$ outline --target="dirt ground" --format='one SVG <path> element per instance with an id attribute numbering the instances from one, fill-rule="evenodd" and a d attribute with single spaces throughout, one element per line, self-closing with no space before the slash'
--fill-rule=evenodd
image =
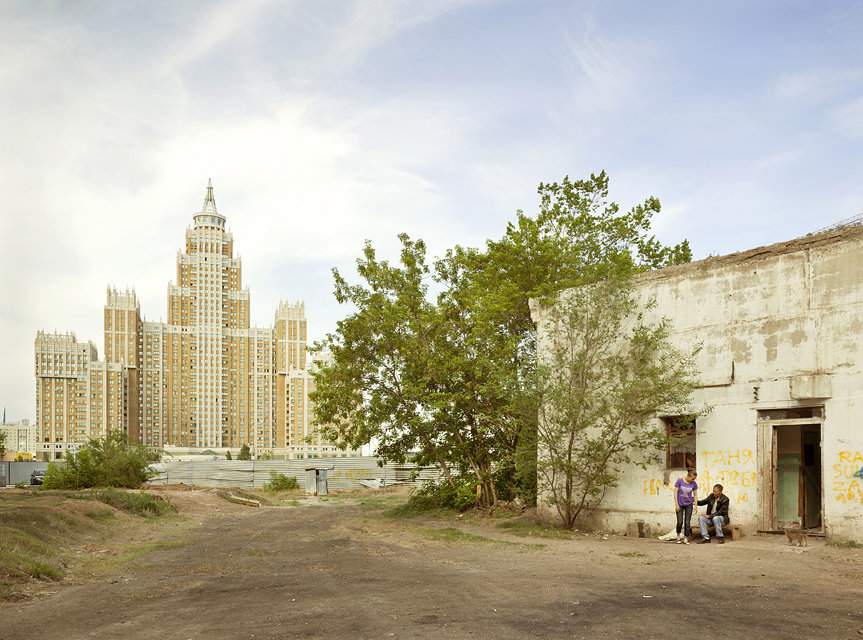
<path id="1" fill-rule="evenodd" d="M 229 503 L 206 491 L 166 492 L 187 519 L 146 533 L 145 553 L 109 571 L 74 584 L 41 583 L 41 592 L 26 600 L 0 606 L 0 637 L 7 640 L 101 638 L 157 639 L 284 638 L 462 638 L 500 640 L 514 638 L 796 638 L 863 639 L 863 550 L 827 547 L 822 540 L 811 540 L 808 549 L 789 548 L 779 537 L 746 537 L 732 544 L 685 545 L 595 533 L 570 540 L 517 537 L 488 520 L 402 520 L 382 517 L 377 509 L 356 500 L 307 500 L 296 506 L 252 508 Z M 80 549 L 83 554 L 105 552 L 109 549 Z"/>

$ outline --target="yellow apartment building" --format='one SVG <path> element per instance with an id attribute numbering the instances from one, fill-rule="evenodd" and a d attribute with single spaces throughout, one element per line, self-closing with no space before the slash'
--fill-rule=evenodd
<path id="1" fill-rule="evenodd" d="M 226 229 L 226 218 L 218 212 L 210 182 L 201 210 L 193 215 L 193 226 L 185 231 L 184 250 L 177 255 L 176 282 L 168 285 L 167 322 L 146 321 L 135 292 L 108 288 L 104 315 L 104 360 L 99 360 L 95 344 L 78 342 L 74 334 L 38 332 L 35 343 L 36 413 L 39 449 L 53 460 L 79 443 L 102 436 L 109 430 L 121 429 L 149 447 L 173 446 L 195 449 L 235 449 L 248 443 L 254 451 L 293 458 L 332 455 L 357 455 L 356 451 L 338 452 L 334 444 L 319 439 L 311 425 L 313 410 L 308 398 L 313 383 L 307 365 L 307 324 L 303 302 L 279 302 L 272 327 L 250 327 L 250 291 L 242 285 L 242 260 L 234 255 L 234 236 Z"/>

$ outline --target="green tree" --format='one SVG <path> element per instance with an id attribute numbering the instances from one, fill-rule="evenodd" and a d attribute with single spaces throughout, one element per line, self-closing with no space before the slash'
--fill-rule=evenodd
<path id="1" fill-rule="evenodd" d="M 105 438 L 92 440 L 82 446 L 77 453 L 67 453 L 62 464 L 50 463 L 43 481 L 43 489 L 77 489 L 93 487 L 116 487 L 137 488 L 151 477 L 150 465 L 160 459 L 160 454 L 145 448 L 141 443 L 131 440 L 124 432 L 117 430 L 109 433 Z"/>
<path id="2" fill-rule="evenodd" d="M 237 460 L 242 460 L 246 461 L 251 460 L 251 453 L 250 448 L 248 444 L 243 444 L 241 447 L 239 452 L 237 456 Z"/>
<path id="3" fill-rule="evenodd" d="M 231 450 L 226 450 L 225 456 L 226 460 L 232 460 L 232 455 L 230 451 Z"/>
<path id="4" fill-rule="evenodd" d="M 547 299 L 566 288 L 691 259 L 687 243 L 665 248 L 649 234 L 650 219 L 660 206 L 654 197 L 624 213 L 608 199 L 608 178 L 604 172 L 585 180 L 539 185 L 540 213 L 533 219 L 521 213 L 499 241 L 488 241 L 484 250 L 456 246 L 429 267 L 424 243 L 401 234 L 402 252 L 397 266 L 378 259 L 368 241 L 356 268 L 364 284 L 350 284 L 334 269 L 336 299 L 355 308 L 317 348 L 332 353 L 332 365 L 319 368 L 314 399 L 318 424 L 328 439 L 356 447 L 377 440 L 377 455 L 401 462 L 411 455 L 420 464 L 438 463 L 452 488 L 454 472 L 473 474 L 480 489 L 481 504 L 496 502 L 501 482 L 518 479 L 522 494 L 535 491 L 535 450 L 538 403 L 536 380 L 536 337 L 528 302 L 530 298 Z M 433 302 L 428 294 L 430 282 L 441 292 Z"/>
<path id="5" fill-rule="evenodd" d="M 5 445 L 7 434 L 5 431 L 0 431 L 0 459 L 5 455 L 6 448 L 5 450 Z"/>
<path id="6" fill-rule="evenodd" d="M 547 504 L 556 509 L 563 526 L 572 529 L 580 515 L 589 513 L 599 505 L 609 487 L 616 486 L 619 474 L 625 466 L 635 464 L 646 470 L 648 463 L 657 462 L 667 443 L 666 432 L 655 416 L 662 411 L 678 414 L 693 414 L 692 394 L 696 387 L 695 353 L 682 353 L 670 345 L 668 322 L 647 323 L 628 280 L 611 279 L 604 282 L 563 292 L 550 310 L 548 344 L 543 345 L 539 381 L 542 400 L 538 419 L 539 470 Z"/>

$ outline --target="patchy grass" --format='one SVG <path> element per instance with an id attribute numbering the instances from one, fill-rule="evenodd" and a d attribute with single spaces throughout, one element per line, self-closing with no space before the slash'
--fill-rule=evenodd
<path id="1" fill-rule="evenodd" d="M 176 507 L 160 496 L 151 494 L 144 491 L 123 491 L 111 488 L 93 491 L 93 498 L 110 506 L 144 517 L 160 516 L 176 512 Z"/>
<path id="2" fill-rule="evenodd" d="M 117 519 L 117 514 L 112 509 L 106 508 L 96 508 L 87 510 L 84 515 L 89 518 L 97 522 L 105 523 Z"/>
<path id="3" fill-rule="evenodd" d="M 296 499 L 282 499 L 280 502 L 292 507 L 300 507 L 301 503 Z"/>
<path id="4" fill-rule="evenodd" d="M 511 534 L 523 537 L 536 537 L 550 539 L 564 539 L 571 540 L 576 536 L 572 531 L 555 527 L 545 524 L 540 524 L 524 520 L 510 520 L 501 522 L 495 526 L 504 529 Z"/>
<path id="5" fill-rule="evenodd" d="M 91 546 L 113 536 L 126 536 L 130 527 L 149 522 L 152 518 L 144 520 L 121 514 L 117 511 L 153 516 L 151 504 L 157 504 L 156 511 L 161 514 L 170 513 L 176 510 L 161 498 L 140 492 L 108 491 L 57 492 L 51 491 L 7 491 L 0 492 L 0 601 L 20 597 L 30 583 L 36 580 L 59 580 L 66 576 L 68 567 L 81 565 L 82 557 L 91 555 L 74 551 L 75 547 L 86 539 Z M 122 560 L 126 561 L 151 550 L 150 546 L 127 542 L 135 551 Z M 102 553 L 99 560 L 103 562 L 112 554 Z M 97 505 L 104 501 L 108 506 Z"/>
<path id="6" fill-rule="evenodd" d="M 238 504 L 244 503 L 232 499 L 230 494 L 246 499 L 259 501 L 261 505 L 272 506 L 278 505 L 279 499 L 275 492 L 255 492 L 238 487 L 228 487 L 215 489 L 215 494 L 224 500 Z"/>
<path id="7" fill-rule="evenodd" d="M 863 549 L 863 544 L 859 543 L 853 540 L 840 541 L 828 540 L 825 544 L 827 546 L 839 548 Z"/>
<path id="8" fill-rule="evenodd" d="M 617 555 L 621 557 L 632 558 L 637 558 L 646 557 L 646 554 L 641 553 L 637 552 L 621 552 L 617 554 Z"/>
<path id="9" fill-rule="evenodd" d="M 445 528 L 425 528 L 420 531 L 421 535 L 429 540 L 447 542 L 487 543 L 493 543 L 498 541 L 486 537 L 468 533 L 453 527 Z"/>
<path id="10" fill-rule="evenodd" d="M 495 539 L 466 532 L 460 529 L 453 527 L 447 527 L 445 528 L 422 528 L 417 532 L 425 539 L 439 542 L 456 543 L 479 544 L 493 544 L 502 545 L 515 548 L 523 551 L 528 550 L 535 550 L 545 548 L 546 545 L 542 544 L 521 543 Z"/>

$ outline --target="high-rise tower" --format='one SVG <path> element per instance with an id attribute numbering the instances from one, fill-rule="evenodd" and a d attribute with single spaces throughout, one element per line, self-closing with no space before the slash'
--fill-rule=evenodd
<path id="1" fill-rule="evenodd" d="M 257 452 L 282 452 L 289 457 L 337 455 L 333 444 L 314 438 L 313 408 L 307 399 L 311 384 L 307 369 L 305 304 L 280 302 L 273 327 L 250 327 L 250 292 L 242 286 L 242 263 L 233 253 L 234 240 L 216 206 L 212 184 L 208 183 L 202 209 L 193 214 L 193 227 L 186 230 L 184 251 L 177 253 L 176 284 L 168 285 L 167 322 L 150 322 L 143 319 L 135 292 L 109 289 L 104 314 L 105 362 L 98 361 L 94 347 L 77 343 L 73 337 L 39 334 L 36 345 L 39 392 L 37 408 L 43 435 L 56 444 L 51 450 L 62 451 L 63 443 L 103 436 L 108 429 L 120 428 L 150 447 L 237 448 L 247 443 Z M 87 386 L 87 413 L 56 411 L 74 405 Z M 97 411 L 106 399 L 102 393 L 123 404 L 97 417 Z M 64 348 L 69 354 L 57 360 L 52 351 Z M 67 368 L 56 369 L 58 361 Z"/>

